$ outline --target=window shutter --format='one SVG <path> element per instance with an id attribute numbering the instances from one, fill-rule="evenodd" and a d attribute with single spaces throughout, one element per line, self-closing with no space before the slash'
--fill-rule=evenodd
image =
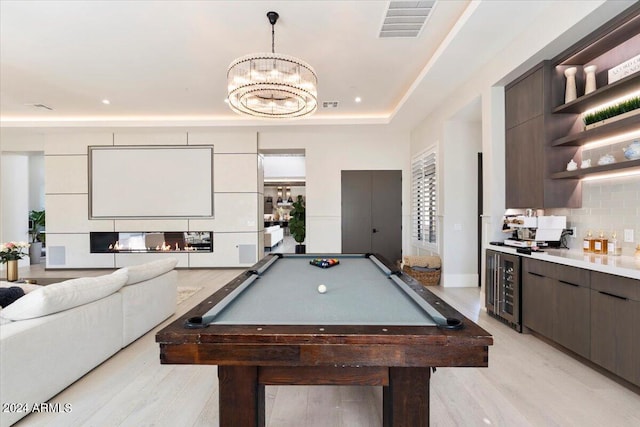
<path id="1" fill-rule="evenodd" d="M 411 173 L 412 181 L 412 239 L 419 244 L 437 244 L 437 193 L 436 152 L 432 148 L 414 157 L 412 161 Z"/>

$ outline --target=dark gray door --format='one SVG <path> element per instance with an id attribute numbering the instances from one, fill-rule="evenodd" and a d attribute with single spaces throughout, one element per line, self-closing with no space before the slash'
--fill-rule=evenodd
<path id="1" fill-rule="evenodd" d="M 393 263 L 401 258 L 402 236 L 402 175 L 400 170 L 383 170 L 379 171 L 342 171 L 342 253 L 379 253 Z"/>

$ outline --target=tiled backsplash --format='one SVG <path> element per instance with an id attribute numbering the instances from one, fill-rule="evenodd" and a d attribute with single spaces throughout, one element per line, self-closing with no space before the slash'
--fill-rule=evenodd
<path id="1" fill-rule="evenodd" d="M 595 236 L 599 235 L 602 230 L 608 239 L 614 230 L 622 246 L 623 255 L 633 255 L 637 244 L 640 243 L 640 176 L 632 176 L 592 181 L 583 181 L 582 186 L 582 208 L 576 209 L 551 209 L 545 210 L 545 215 L 567 215 L 567 228 L 576 227 L 578 232 L 576 238 L 568 238 L 568 246 L 572 249 L 580 249 L 582 245 L 582 240 L 589 230 Z M 634 229 L 634 243 L 623 242 L 623 229 Z"/>

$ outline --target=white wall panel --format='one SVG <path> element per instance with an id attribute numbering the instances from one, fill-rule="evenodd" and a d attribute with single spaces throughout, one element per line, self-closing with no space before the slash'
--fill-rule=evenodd
<path id="1" fill-rule="evenodd" d="M 214 231 L 216 226 L 215 219 L 190 219 L 188 223 L 189 223 L 187 231 Z"/>
<path id="2" fill-rule="evenodd" d="M 214 197 L 215 214 L 214 219 L 189 219 L 189 231 L 213 231 L 238 232 L 257 231 L 263 224 L 260 216 L 258 216 L 258 197 L 257 193 L 216 193 Z"/>
<path id="3" fill-rule="evenodd" d="M 257 153 L 257 132 L 253 131 L 221 131 L 199 131 L 189 132 L 188 137 L 188 141 L 189 145 L 206 145 L 213 144 L 215 147 L 215 153 Z"/>
<path id="4" fill-rule="evenodd" d="M 257 231 L 259 226 L 257 212 L 258 212 L 257 193 L 222 193 L 220 194 L 215 194 L 215 202 L 216 210 L 214 231 L 227 231 L 231 232 L 246 231 Z"/>
<path id="5" fill-rule="evenodd" d="M 43 133 L 36 133 L 30 130 L 25 133 L 23 128 L 16 128 L 0 127 L 0 151 L 9 152 L 43 152 L 45 144 L 45 137 Z"/>
<path id="6" fill-rule="evenodd" d="M 214 233 L 214 251 L 212 254 L 204 253 L 189 253 L 191 267 L 237 267 L 241 266 L 248 267 L 254 263 L 239 264 L 239 252 L 238 245 L 256 245 L 256 262 L 258 259 L 258 232 L 252 232 L 250 233 Z"/>
<path id="7" fill-rule="evenodd" d="M 84 154 L 88 154 L 88 146 L 93 145 L 113 145 L 113 134 L 109 132 L 83 133 L 70 132 L 64 133 L 47 134 L 45 137 L 45 155 Z"/>
<path id="8" fill-rule="evenodd" d="M 214 154 L 214 193 L 225 192 L 257 192 L 258 186 L 257 154 Z"/>
<path id="9" fill-rule="evenodd" d="M 45 157 L 45 192 L 49 194 L 60 193 L 88 193 L 87 155 L 49 155 Z"/>
<path id="10" fill-rule="evenodd" d="M 222 261 L 225 257 L 215 253 L 216 252 L 210 253 L 188 253 L 189 261 L 189 267 L 194 268 L 200 268 L 223 267 L 237 267 L 237 265 L 230 265 L 232 264 L 225 265 Z"/>
<path id="11" fill-rule="evenodd" d="M 46 210 L 47 214 L 46 221 L 46 226 L 47 236 L 51 233 L 87 233 L 90 229 L 87 211 L 88 207 L 88 196 L 85 194 L 67 194 L 51 195 L 49 194 L 45 196 L 46 202 Z"/>
<path id="12" fill-rule="evenodd" d="M 186 251 L 185 253 L 138 253 L 134 254 L 128 253 L 121 253 L 115 254 L 116 263 L 116 267 L 120 268 L 129 266 L 138 265 L 160 259 L 173 258 L 178 260 L 177 268 L 187 268 L 189 260 Z"/>
<path id="13" fill-rule="evenodd" d="M 114 232 L 114 220 L 89 220 L 89 232 Z"/>
<path id="14" fill-rule="evenodd" d="M 114 133 L 114 145 L 131 145 L 135 146 L 142 145 L 187 145 L 187 133 L 185 132 L 166 131 L 158 132 L 119 132 Z"/>
<path id="15" fill-rule="evenodd" d="M 175 231 L 177 232 L 182 231 L 188 231 L 188 220 L 184 219 L 166 220 L 150 220 L 136 219 L 134 220 L 114 220 L 115 230 L 119 232 L 143 232 L 168 231 L 166 232 Z M 209 230 L 201 230 L 205 232 Z"/>
<path id="16" fill-rule="evenodd" d="M 47 247 L 49 251 L 58 251 L 60 247 L 64 252 L 64 258 L 65 262 L 62 264 L 51 264 L 53 257 L 49 255 L 46 258 L 46 268 L 51 269 L 86 268 L 115 268 L 114 254 L 90 254 L 89 237 L 89 233 L 75 234 L 59 234 L 47 232 Z"/>

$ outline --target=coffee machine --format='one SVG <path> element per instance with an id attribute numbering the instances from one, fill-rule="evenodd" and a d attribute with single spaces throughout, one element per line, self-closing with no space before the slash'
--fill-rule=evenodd
<path id="1" fill-rule="evenodd" d="M 505 216 L 503 231 L 512 235 L 504 241 L 504 245 L 514 247 L 535 249 L 549 247 L 561 247 L 566 227 L 566 216 L 534 216 L 519 215 L 515 216 Z"/>

